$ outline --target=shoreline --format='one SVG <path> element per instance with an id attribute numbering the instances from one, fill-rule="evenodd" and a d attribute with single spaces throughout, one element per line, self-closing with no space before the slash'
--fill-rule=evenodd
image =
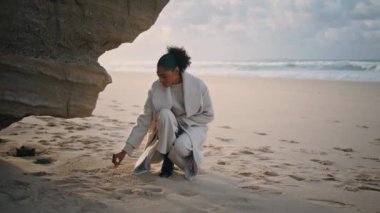
<path id="1" fill-rule="evenodd" d="M 194 72 L 188 71 L 191 73 L 199 77 L 208 77 L 237 78 L 247 78 L 245 77 L 256 79 L 254 78 L 262 79 L 283 80 L 287 80 L 308 81 L 318 81 L 339 82 L 349 82 L 368 83 L 372 83 L 376 84 L 380 83 L 380 81 L 378 80 L 365 80 L 343 79 L 335 79 L 313 78 L 298 78 L 274 76 L 262 76 L 256 75 L 253 73 L 246 72 L 246 73 L 209 73 Z M 112 77 L 112 74 L 118 75 L 127 74 L 140 74 L 145 75 L 143 74 L 149 75 L 153 72 L 155 75 L 155 71 L 107 71 Z"/>

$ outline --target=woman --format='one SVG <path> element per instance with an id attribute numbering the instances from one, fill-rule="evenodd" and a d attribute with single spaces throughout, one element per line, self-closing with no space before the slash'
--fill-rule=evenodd
<path id="1" fill-rule="evenodd" d="M 168 52 L 161 57 L 157 64 L 157 73 L 159 80 L 155 81 L 148 93 L 148 97 L 144 106 L 144 112 L 137 118 L 137 123 L 133 128 L 129 136 L 123 149 L 118 153 L 113 155 L 112 161 L 115 166 L 119 165 L 127 153 L 130 157 L 134 149 L 139 147 L 142 142 L 145 135 L 149 132 L 149 136 L 143 153 L 135 164 L 134 174 L 141 174 L 150 170 L 151 163 L 157 163 L 163 160 L 160 177 L 171 177 L 174 167 L 173 163 L 183 170 L 186 179 L 190 179 L 198 173 L 203 156 L 201 152 L 202 145 L 206 138 L 208 129 L 207 124 L 213 120 L 214 116 L 212 105 L 208 90 L 206 86 L 201 80 L 184 71 L 190 64 L 190 58 L 183 48 L 172 47 L 168 47 Z"/>

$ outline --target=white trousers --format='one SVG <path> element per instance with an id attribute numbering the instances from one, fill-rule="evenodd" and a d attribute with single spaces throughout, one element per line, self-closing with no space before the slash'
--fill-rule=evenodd
<path id="1" fill-rule="evenodd" d="M 177 138 L 176 134 L 179 130 L 179 126 L 176 118 L 172 111 L 168 109 L 163 109 L 158 113 L 157 122 L 158 140 L 157 151 L 161 153 L 161 154 L 165 154 L 169 153 L 169 157 L 172 161 L 175 164 L 183 170 L 192 153 L 192 145 L 190 137 L 185 133 L 180 134 Z"/>

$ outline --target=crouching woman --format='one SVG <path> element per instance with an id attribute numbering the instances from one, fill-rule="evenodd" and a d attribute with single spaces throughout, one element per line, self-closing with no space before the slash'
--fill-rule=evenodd
<path id="1" fill-rule="evenodd" d="M 127 153 L 130 157 L 134 150 L 140 146 L 146 134 L 149 135 L 144 151 L 135 164 L 134 174 L 138 175 L 149 171 L 152 163 L 158 163 L 163 161 L 159 177 L 168 177 L 172 175 L 174 167 L 173 163 L 183 170 L 186 179 L 191 179 L 199 173 L 199 169 L 203 158 L 202 151 L 202 146 L 207 137 L 208 125 L 214 118 L 214 114 L 210 97 L 207 87 L 200 79 L 184 71 L 190 64 L 190 58 L 183 48 L 169 47 L 168 52 L 159 59 L 157 65 L 157 75 L 159 79 L 153 83 L 150 90 L 149 90 L 143 113 L 138 117 L 137 122 L 130 134 L 123 149 L 118 153 L 113 155 L 112 161 L 116 166 L 120 164 Z"/>

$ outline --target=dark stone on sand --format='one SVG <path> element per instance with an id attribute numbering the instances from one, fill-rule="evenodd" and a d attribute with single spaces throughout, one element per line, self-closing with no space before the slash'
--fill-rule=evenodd
<path id="1" fill-rule="evenodd" d="M 21 146 L 21 147 L 16 149 L 16 157 L 22 157 L 31 156 L 35 156 L 36 154 L 35 148 L 30 147 L 26 146 Z"/>
<path id="2" fill-rule="evenodd" d="M 35 160 L 34 163 L 39 164 L 50 164 L 54 161 L 50 158 L 39 158 Z"/>

